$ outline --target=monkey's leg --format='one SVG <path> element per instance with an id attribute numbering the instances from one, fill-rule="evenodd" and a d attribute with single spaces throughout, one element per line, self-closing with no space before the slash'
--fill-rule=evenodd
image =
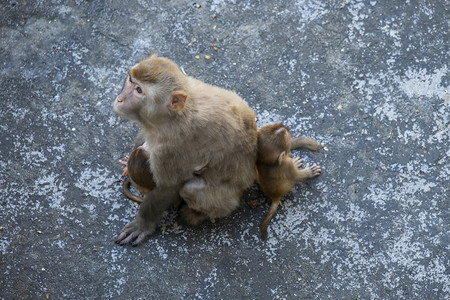
<path id="1" fill-rule="evenodd" d="M 279 205 L 280 203 L 280 197 L 273 199 L 268 213 L 267 214 L 265 218 L 260 225 L 260 230 L 262 239 L 265 240 L 267 239 L 268 235 L 267 229 L 268 225 L 273 217 L 276 213 Z"/>
<path id="2" fill-rule="evenodd" d="M 190 210 L 186 209 L 185 208 L 183 217 L 190 223 L 195 224 L 200 222 L 209 217 L 213 221 L 214 219 L 224 217 L 228 215 L 239 206 L 240 201 L 239 201 L 242 191 L 228 184 L 214 185 L 210 184 L 208 185 L 202 178 L 196 178 L 186 183 L 180 191 L 180 195 L 185 201 Z"/>
<path id="3" fill-rule="evenodd" d="M 185 184 L 180 191 L 180 195 L 185 202 L 185 205 L 182 206 L 180 210 L 180 214 L 185 221 L 192 225 L 196 225 L 205 220 L 209 217 L 204 213 L 197 210 L 195 208 L 199 209 L 197 198 L 200 192 L 205 189 L 206 185 L 204 179 L 199 177 L 193 179 Z"/>
<path id="4" fill-rule="evenodd" d="M 311 151 L 317 151 L 319 148 L 319 144 L 314 140 L 308 137 L 298 137 L 296 138 L 292 138 L 291 143 L 291 149 L 305 149 Z"/>
<path id="5" fill-rule="evenodd" d="M 146 238 L 154 232 L 157 224 L 163 212 L 173 204 L 178 199 L 179 195 L 180 186 L 174 186 L 172 187 L 157 187 L 151 191 L 145 198 L 134 220 L 124 227 L 116 240 L 117 244 L 123 245 L 131 243 L 134 247 L 143 242 Z"/>

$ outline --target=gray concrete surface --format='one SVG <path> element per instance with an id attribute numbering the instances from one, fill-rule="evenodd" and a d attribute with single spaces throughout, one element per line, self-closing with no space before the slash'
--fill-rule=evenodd
<path id="1" fill-rule="evenodd" d="M 422 299 L 450 299 L 449 277 L 449 59 L 448 34 L 449 3 L 445 1 L 333 1 L 329 0 L 269 1 L 195 1 L 156 1 L 1 1 L 0 6 L 0 227 L 0 299 Z M 133 218 L 138 208 L 121 194 L 121 166 L 116 162 L 132 149 L 137 127 L 113 114 L 112 103 L 119 91 L 128 68 L 152 52 L 174 59 L 189 75 L 238 92 L 257 113 L 259 126 L 279 121 L 287 124 L 295 135 L 308 135 L 325 145 L 319 153 L 295 152 L 323 166 L 322 177 L 296 186 L 284 199 L 284 205 L 270 226 L 268 242 L 260 241 L 258 227 L 268 208 L 267 201 L 256 185 L 244 194 L 241 207 L 227 218 L 193 228 L 180 223 L 175 210 L 166 213 L 155 236 L 138 248 L 116 246 L 113 241 L 121 228 Z M 252 210 L 245 202 L 255 199 L 261 204 Z"/>

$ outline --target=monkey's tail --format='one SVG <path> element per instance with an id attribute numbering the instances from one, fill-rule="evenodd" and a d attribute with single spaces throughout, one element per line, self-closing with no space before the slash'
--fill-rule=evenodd
<path id="1" fill-rule="evenodd" d="M 129 189 L 129 187 L 131 183 L 131 181 L 129 177 L 128 177 L 124 180 L 123 185 L 123 192 L 129 199 L 138 203 L 140 203 L 139 204 L 144 202 L 144 200 L 143 198 L 133 194 L 131 192 Z"/>
<path id="2" fill-rule="evenodd" d="M 314 139 L 307 137 L 295 137 L 297 138 L 292 138 L 291 143 L 291 149 L 305 149 L 311 151 L 316 151 L 319 149 L 319 145 Z"/>
<path id="3" fill-rule="evenodd" d="M 279 205 L 280 203 L 280 197 L 273 199 L 268 213 L 267 214 L 265 218 L 260 225 L 260 230 L 262 239 L 265 240 L 267 239 L 268 235 L 267 227 L 273 217 L 276 213 Z"/>

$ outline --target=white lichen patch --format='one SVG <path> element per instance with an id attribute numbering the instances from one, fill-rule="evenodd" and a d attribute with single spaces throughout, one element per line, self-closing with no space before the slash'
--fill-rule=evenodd
<path id="1" fill-rule="evenodd" d="M 444 65 L 442 68 L 436 69 L 432 72 L 430 72 L 425 69 L 415 69 L 410 66 L 403 76 L 396 75 L 394 78 L 402 92 L 411 98 L 416 97 L 430 97 L 437 96 L 443 100 L 445 94 L 448 94 L 449 86 L 442 86 L 442 80 L 444 76 L 448 75 L 448 68 Z"/>
<path id="2" fill-rule="evenodd" d="M 399 115 L 399 113 L 397 109 L 393 103 L 388 101 L 381 105 L 375 107 L 375 115 L 379 116 L 382 121 L 385 117 L 386 118 L 390 121 L 394 121 L 398 119 Z"/>
<path id="3" fill-rule="evenodd" d="M 447 99 L 439 108 L 437 111 L 433 112 L 433 119 L 436 124 L 433 124 L 432 133 L 429 137 L 427 141 L 430 144 L 434 144 L 436 143 L 441 144 L 450 141 L 450 128 L 449 124 L 450 120 L 450 100 Z"/>
<path id="4" fill-rule="evenodd" d="M 63 203 L 65 199 L 65 194 L 68 189 L 68 184 L 61 179 L 58 174 L 54 173 L 50 173 L 48 174 L 43 174 L 35 181 L 34 185 L 34 189 L 37 195 L 46 196 L 45 200 L 46 199 L 50 208 L 58 210 L 63 212 L 67 210 Z"/>
<path id="5" fill-rule="evenodd" d="M 364 47 L 365 45 L 362 38 L 365 34 L 365 26 L 364 21 L 368 16 L 364 11 L 365 6 L 364 2 L 360 1 L 353 1 L 347 8 L 352 17 L 351 21 L 348 25 L 348 36 L 351 41 L 357 42 L 360 47 Z"/>
<path id="6" fill-rule="evenodd" d="M 397 133 L 399 137 L 403 142 L 406 146 L 409 143 L 419 142 L 423 147 L 425 144 L 423 140 L 424 133 L 422 128 L 417 124 L 412 124 L 412 129 L 410 130 L 405 130 L 402 132 L 400 128 L 397 128 Z"/>
<path id="7" fill-rule="evenodd" d="M 282 123 L 282 122 L 284 118 L 280 115 L 277 114 L 273 112 L 270 112 L 266 110 L 259 112 L 255 108 L 255 110 L 257 113 L 257 122 L 258 128 L 260 128 L 264 126 L 276 123 Z"/>
<path id="8" fill-rule="evenodd" d="M 103 168 L 97 168 L 94 170 L 90 168 L 86 168 L 82 170 L 77 181 L 76 180 L 75 186 L 82 190 L 85 194 L 98 199 L 105 201 L 113 198 L 114 192 L 112 189 L 108 188 L 105 189 L 105 187 L 110 187 L 118 179 L 112 174 L 113 172 Z"/>

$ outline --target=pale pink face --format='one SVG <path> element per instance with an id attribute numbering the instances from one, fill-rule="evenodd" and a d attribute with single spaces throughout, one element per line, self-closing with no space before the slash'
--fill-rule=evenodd
<path id="1" fill-rule="evenodd" d="M 146 96 L 146 91 L 145 86 L 137 80 L 132 77 L 130 73 L 129 73 L 125 81 L 122 91 L 116 98 L 113 106 L 116 113 L 123 117 L 127 119 L 134 120 L 139 120 L 139 113 L 144 105 Z"/>

